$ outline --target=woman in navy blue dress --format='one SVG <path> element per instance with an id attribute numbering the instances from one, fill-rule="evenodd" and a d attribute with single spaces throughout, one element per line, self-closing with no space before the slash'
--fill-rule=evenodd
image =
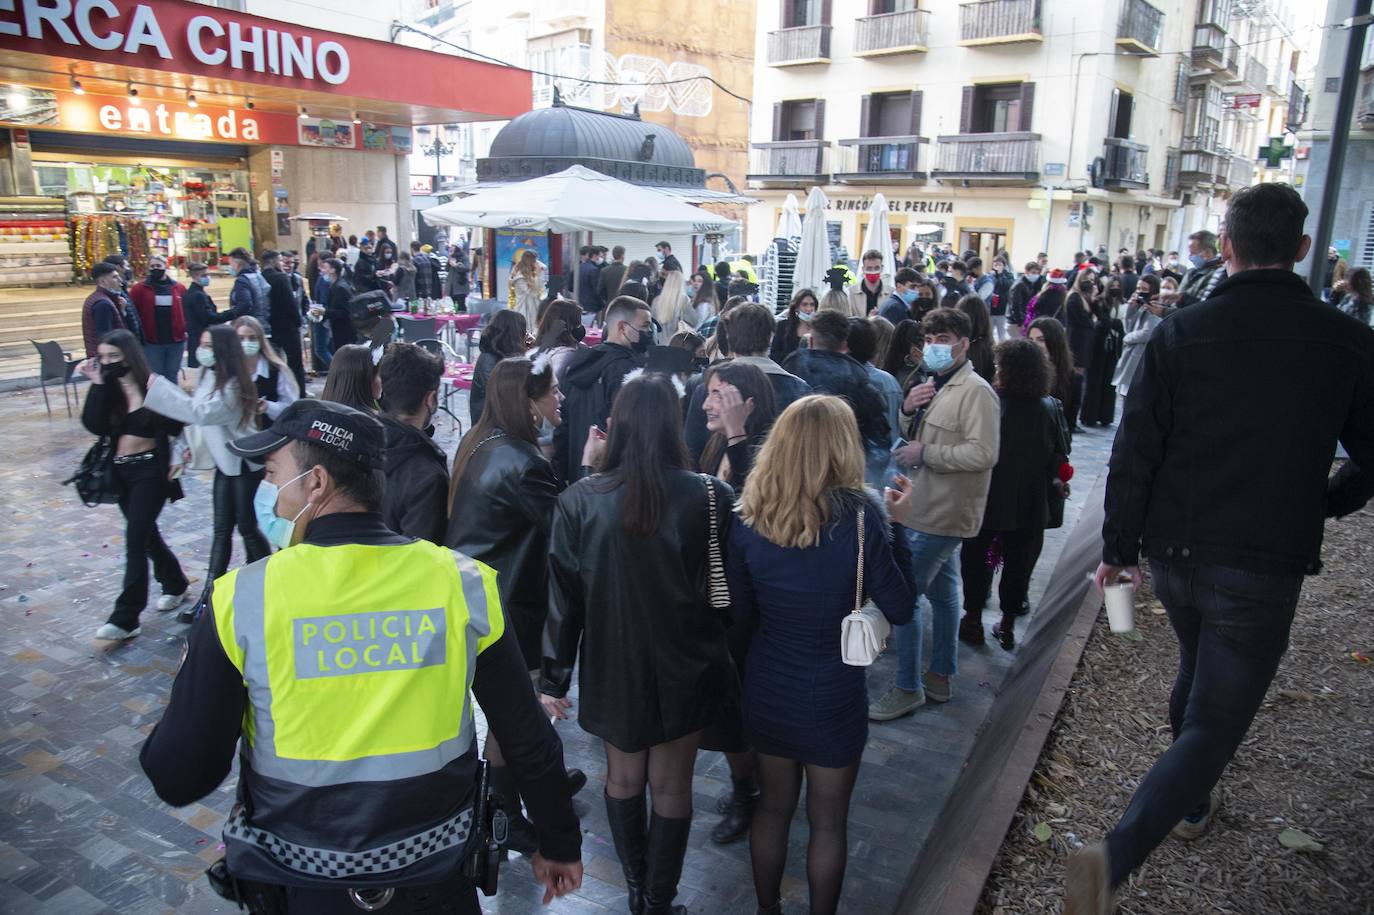
<path id="1" fill-rule="evenodd" d="M 726 567 L 736 614 L 757 617 L 745 675 L 745 726 L 758 757 L 763 792 L 751 826 L 751 856 L 760 911 L 778 912 L 789 830 L 805 774 L 810 841 L 807 863 L 811 913 L 834 913 L 838 906 L 847 856 L 847 813 L 868 729 L 865 668 L 844 665 L 840 651 L 840 624 L 853 608 L 857 581 L 858 523 L 864 524 L 864 580 L 866 593 L 894 625 L 911 621 L 916 593 L 903 537 L 894 537 L 882 505 L 864 491 L 864 454 L 854 413 L 842 398 L 811 394 L 785 409 L 758 455 L 740 499 L 740 523 L 732 526 Z"/>

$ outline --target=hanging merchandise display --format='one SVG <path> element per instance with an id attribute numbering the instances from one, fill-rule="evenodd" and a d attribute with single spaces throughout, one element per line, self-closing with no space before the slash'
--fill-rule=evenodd
<path id="1" fill-rule="evenodd" d="M 42 197 L 0 197 L 0 287 L 67 283 L 72 281 L 72 260 L 66 218 L 66 204 L 62 198 Z"/>
<path id="2" fill-rule="evenodd" d="M 146 273 L 148 260 L 153 248 L 149 238 L 147 227 L 141 218 L 110 213 L 90 214 L 76 214 L 71 217 L 73 242 L 72 246 L 78 279 L 89 279 L 91 268 L 109 256 L 122 253 L 129 258 L 130 268 L 137 277 Z"/>

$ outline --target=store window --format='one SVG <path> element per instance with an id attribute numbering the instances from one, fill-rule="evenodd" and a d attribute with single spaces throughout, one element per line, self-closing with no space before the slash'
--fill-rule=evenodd
<path id="1" fill-rule="evenodd" d="M 114 250 L 128 250 L 135 265 L 152 255 L 161 255 L 178 268 L 193 260 L 222 268 L 222 253 L 239 246 L 252 247 L 247 171 L 226 166 L 107 164 L 72 161 L 54 161 L 50 159 L 33 163 L 40 195 L 65 198 L 75 229 L 78 269 L 83 272 Z"/>

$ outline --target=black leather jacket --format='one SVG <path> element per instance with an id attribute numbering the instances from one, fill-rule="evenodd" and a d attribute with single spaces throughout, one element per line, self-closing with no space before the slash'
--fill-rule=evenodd
<path id="1" fill-rule="evenodd" d="M 558 492 L 552 467 L 535 445 L 502 433 L 476 448 L 458 481 L 445 540 L 446 545 L 496 569 L 502 604 L 515 634 L 529 670 L 540 668 L 542 634 L 548 607 L 548 556 L 549 534 Z"/>
<path id="2" fill-rule="evenodd" d="M 738 680 L 725 638 L 729 612 L 712 610 L 708 596 L 708 513 L 706 483 L 700 475 L 680 470 L 668 471 L 663 513 L 657 534 L 647 538 L 626 535 L 621 526 L 622 489 L 613 474 L 595 474 L 569 487 L 557 501 L 550 544 L 550 607 L 544 635 L 541 693 L 561 697 L 568 692 L 575 662 L 580 661 L 580 725 L 625 752 L 637 752 L 696 731 L 715 721 L 724 705 L 737 700 Z M 722 549 L 726 546 L 734 499 L 729 486 L 714 478 L 718 536 Z"/>

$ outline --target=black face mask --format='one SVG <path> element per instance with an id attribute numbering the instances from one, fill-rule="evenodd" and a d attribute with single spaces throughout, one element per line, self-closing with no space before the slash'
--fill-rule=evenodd
<path id="1" fill-rule="evenodd" d="M 586 332 L 586 328 L 579 323 L 576 326 L 572 328 L 570 332 L 575 341 L 580 342 L 584 339 Z"/>
<path id="2" fill-rule="evenodd" d="M 103 364 L 101 367 L 101 372 L 103 377 L 108 380 L 117 380 L 127 375 L 129 368 L 127 363 L 122 361 L 118 362 Z"/>
<path id="3" fill-rule="evenodd" d="M 653 333 L 651 327 L 638 332 L 638 337 L 636 341 L 631 344 L 631 348 L 635 353 L 643 355 L 647 353 L 653 342 Z"/>
<path id="4" fill-rule="evenodd" d="M 164 269 L 150 269 L 148 272 L 148 279 L 154 282 L 161 282 L 166 276 Z"/>
<path id="5" fill-rule="evenodd" d="M 693 360 L 693 365 L 696 372 L 703 372 L 710 366 L 710 359 L 706 357 L 695 357 Z"/>

